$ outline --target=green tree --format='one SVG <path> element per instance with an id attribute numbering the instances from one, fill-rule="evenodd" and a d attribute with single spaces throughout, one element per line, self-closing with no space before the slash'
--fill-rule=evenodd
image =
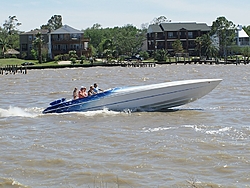
<path id="1" fill-rule="evenodd" d="M 250 25 L 248 26 L 243 26 L 243 30 L 248 34 L 249 37 L 250 35 Z"/>
<path id="2" fill-rule="evenodd" d="M 37 50 L 33 49 L 32 49 L 31 52 L 32 57 L 35 59 L 39 58 L 38 57 L 38 56 L 37 53 L 38 55 Z"/>
<path id="3" fill-rule="evenodd" d="M 7 49 L 11 48 L 18 49 L 19 47 L 19 39 L 18 28 L 16 28 L 22 24 L 18 21 L 18 20 L 16 16 L 9 16 L 8 20 L 5 20 L 3 27 L 0 27 L 0 44 L 2 52 L 3 54 Z"/>
<path id="4" fill-rule="evenodd" d="M 244 59 L 245 63 L 247 61 L 249 64 L 250 51 L 250 47 L 248 46 L 244 46 L 244 47 L 236 45 L 232 45 L 234 46 L 230 46 L 230 53 L 233 54 L 242 55 Z M 238 60 L 238 56 L 234 56 L 237 58 Z"/>
<path id="5" fill-rule="evenodd" d="M 75 64 L 78 56 L 77 55 L 76 51 L 75 50 L 71 50 L 70 52 L 69 50 L 69 57 L 72 64 Z"/>
<path id="6" fill-rule="evenodd" d="M 54 58 L 55 61 L 57 62 L 62 60 L 63 59 L 63 55 L 59 54 L 60 55 L 56 55 Z"/>
<path id="7" fill-rule="evenodd" d="M 166 50 L 164 49 L 158 49 L 160 50 L 156 50 L 154 54 L 154 59 L 159 62 L 165 62 L 168 56 L 168 54 Z"/>
<path id="8" fill-rule="evenodd" d="M 146 51 L 142 51 L 140 52 L 139 53 L 140 57 L 141 57 L 145 60 L 147 60 L 149 57 L 149 53 Z"/>
<path id="9" fill-rule="evenodd" d="M 178 40 L 175 40 L 172 45 L 173 47 L 174 52 L 177 53 L 183 53 L 184 49 L 183 51 L 183 47 L 181 42 L 178 38 Z"/>
<path id="10" fill-rule="evenodd" d="M 120 55 L 131 55 L 139 52 L 141 48 L 143 40 L 145 40 L 145 37 L 146 31 L 138 29 L 135 27 L 131 25 L 126 25 L 122 27 L 106 28 L 105 29 L 101 28 L 100 24 L 94 24 L 92 28 L 87 28 L 84 32 L 85 36 L 91 39 L 90 43 L 98 55 L 100 56 L 102 55 L 104 50 L 102 45 L 101 43 L 106 40 L 108 40 L 112 41 L 113 51 L 115 54 Z"/>
<path id="11" fill-rule="evenodd" d="M 216 46 L 214 45 L 210 35 L 209 34 L 205 34 L 200 37 L 197 37 L 196 40 L 197 47 L 199 50 L 200 57 L 202 56 L 200 55 L 206 56 L 208 58 L 213 57 L 217 57 L 218 55 L 218 50 Z"/>
<path id="12" fill-rule="evenodd" d="M 250 47 L 247 46 L 245 47 L 240 48 L 243 50 L 241 51 L 243 56 L 244 56 L 244 61 L 247 61 L 249 64 L 250 51 Z"/>
<path id="13" fill-rule="evenodd" d="M 86 58 L 83 54 L 80 58 L 80 64 L 83 64 L 84 60 L 86 60 Z"/>
<path id="14" fill-rule="evenodd" d="M 97 52 L 95 53 L 99 55 L 100 57 L 102 53 L 102 51 L 100 48 L 100 45 L 99 45 L 103 40 L 107 38 L 106 35 L 105 37 L 107 31 L 104 29 L 102 29 L 100 24 L 97 23 L 95 24 L 90 28 L 87 28 L 84 32 L 84 36 L 91 39 L 90 44 L 90 45 L 92 49 L 92 51 Z"/>
<path id="15" fill-rule="evenodd" d="M 140 30 L 135 27 L 131 25 L 126 25 L 126 26 L 119 28 L 114 28 L 114 44 L 116 47 L 116 48 L 120 55 L 133 55 L 139 53 L 139 50 L 140 52 L 144 39 L 145 41 L 145 36 L 146 34 L 144 30 Z"/>
<path id="16" fill-rule="evenodd" d="M 103 50 L 110 49 L 108 50 L 113 50 L 113 44 L 112 40 L 108 39 L 105 39 L 102 44 L 102 45 Z"/>
<path id="17" fill-rule="evenodd" d="M 165 16 L 160 16 L 158 17 L 153 19 L 152 24 L 159 24 L 169 22 L 172 20 L 168 20 Z"/>
<path id="18" fill-rule="evenodd" d="M 6 22 L 3 24 L 3 29 L 7 31 L 8 35 L 11 35 L 17 33 L 18 29 L 17 31 L 17 27 L 21 25 L 20 21 L 19 23 L 17 17 L 15 16 L 9 16 L 9 19 L 4 21 Z"/>
<path id="19" fill-rule="evenodd" d="M 42 36 L 41 32 L 38 32 L 36 35 L 36 37 L 34 41 L 33 40 L 33 45 L 36 47 L 37 51 L 37 52 L 39 63 L 42 63 L 42 49 L 44 42 L 43 36 Z"/>
<path id="20" fill-rule="evenodd" d="M 55 30 L 61 27 L 62 27 L 62 16 L 60 15 L 55 15 L 53 16 L 49 19 L 47 24 L 45 25 L 40 26 L 41 29 L 44 29 Z"/>
<path id="21" fill-rule="evenodd" d="M 231 21 L 228 20 L 224 17 L 218 17 L 213 23 L 211 29 L 210 36 L 215 35 L 219 37 L 219 45 L 220 55 L 223 55 L 225 58 L 227 55 L 227 47 L 233 44 L 235 38 L 236 28 L 235 24 Z"/>
<path id="22" fill-rule="evenodd" d="M 14 33 L 10 35 L 8 35 L 8 39 L 10 47 L 14 49 L 17 49 L 18 51 L 19 47 L 19 34 L 18 33 Z"/>
<path id="23" fill-rule="evenodd" d="M 102 50 L 104 57 L 108 58 L 107 59 L 108 62 L 110 60 L 108 59 L 115 57 L 115 52 L 112 40 L 108 39 L 106 39 L 102 41 L 100 48 Z"/>
<path id="24" fill-rule="evenodd" d="M 199 56 L 201 60 L 202 52 L 202 44 L 203 40 L 202 42 L 202 37 L 198 37 L 195 39 L 196 47 L 196 48 L 199 53 Z"/>
<path id="25" fill-rule="evenodd" d="M 3 57 L 5 57 L 4 53 L 10 48 L 12 47 L 10 46 L 8 38 L 0 38 L 0 44 L 1 50 Z"/>

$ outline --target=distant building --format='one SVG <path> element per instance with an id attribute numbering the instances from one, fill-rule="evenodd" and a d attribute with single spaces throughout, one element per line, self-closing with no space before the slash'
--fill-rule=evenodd
<path id="1" fill-rule="evenodd" d="M 22 33 L 19 35 L 20 51 L 20 56 L 27 59 L 31 59 L 33 58 L 31 52 L 31 51 L 33 48 L 33 42 L 35 39 L 38 32 L 40 32 L 44 41 L 45 46 L 43 47 L 47 47 L 48 39 L 48 31 L 47 29 L 44 29 L 40 30 L 33 30 L 28 32 Z"/>
<path id="2" fill-rule="evenodd" d="M 189 53 L 189 55 L 193 56 L 198 55 L 198 53 L 196 49 L 196 45 L 195 41 L 197 37 L 201 36 L 206 33 L 210 32 L 211 28 L 204 23 L 174 23 L 171 22 L 167 23 L 155 24 L 149 25 L 147 33 L 148 51 L 152 52 L 158 49 L 163 49 L 167 50 L 170 54 L 174 55 L 174 52 L 172 44 L 177 40 L 180 40 L 182 44 L 185 53 Z"/>
<path id="3" fill-rule="evenodd" d="M 239 25 L 237 26 L 236 37 L 236 44 L 241 47 L 244 46 L 250 46 L 250 38 L 246 32 L 244 30 L 241 25 Z"/>
<path id="4" fill-rule="evenodd" d="M 90 40 L 86 38 L 84 38 L 84 32 L 81 31 L 73 28 L 67 25 L 65 25 L 60 28 L 56 30 L 49 33 L 48 34 L 48 53 L 50 58 L 54 58 L 57 55 L 61 54 L 65 54 L 72 50 L 75 50 L 79 58 L 81 55 L 90 56 L 91 51 L 88 45 L 88 44 Z"/>
<path id="5" fill-rule="evenodd" d="M 88 45 L 90 39 L 84 38 L 84 33 L 81 31 L 73 28 L 67 25 L 65 25 L 60 28 L 56 30 L 50 32 L 47 30 L 35 30 L 23 33 L 19 35 L 20 47 L 20 52 L 22 57 L 23 55 L 21 54 L 26 54 L 26 58 L 28 59 L 32 58 L 31 50 L 33 49 L 33 41 L 35 40 L 37 32 L 41 32 L 43 40 L 44 40 L 44 48 L 46 48 L 48 53 L 49 58 L 53 59 L 57 55 L 64 54 L 68 54 L 70 50 L 75 50 L 79 58 L 81 55 L 90 56 L 91 52 L 91 51 Z"/>

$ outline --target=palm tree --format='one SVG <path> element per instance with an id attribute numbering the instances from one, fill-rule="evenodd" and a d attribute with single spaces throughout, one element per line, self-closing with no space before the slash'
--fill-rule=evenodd
<path id="1" fill-rule="evenodd" d="M 37 48 L 38 53 L 38 57 L 39 63 L 42 63 L 42 47 L 44 43 L 44 38 L 43 40 L 42 35 L 39 31 L 36 35 L 36 38 L 33 42 L 34 46 L 38 47 Z"/>
<path id="2" fill-rule="evenodd" d="M 205 34 L 200 37 L 197 37 L 196 40 L 198 50 L 199 48 L 200 58 L 202 54 L 203 55 L 207 57 L 208 58 L 213 57 L 217 57 L 218 55 L 218 48 L 214 45 L 212 40 L 210 36 L 208 35 L 210 34 Z"/>
<path id="3" fill-rule="evenodd" d="M 6 38 L 2 37 L 1 39 L 0 37 L 0 44 L 3 55 L 5 58 L 5 55 L 4 55 L 6 51 L 10 48 L 11 48 L 11 45 L 9 43 L 8 38 Z"/>
<path id="4" fill-rule="evenodd" d="M 201 60 L 201 50 L 202 38 L 201 37 L 197 37 L 195 40 L 196 44 L 196 48 L 199 52 L 199 57 Z"/>

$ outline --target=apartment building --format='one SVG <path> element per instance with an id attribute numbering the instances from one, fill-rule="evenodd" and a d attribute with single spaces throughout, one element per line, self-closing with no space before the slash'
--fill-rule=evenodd
<path id="1" fill-rule="evenodd" d="M 177 40 L 180 40 L 182 44 L 185 53 L 189 53 L 190 56 L 194 56 L 198 55 L 198 53 L 196 49 L 196 44 L 195 42 L 196 38 L 204 34 L 208 33 L 211 29 L 207 24 L 203 23 L 197 23 L 193 22 L 187 23 L 172 23 L 171 22 L 167 23 L 155 24 L 149 25 L 147 33 L 148 51 L 152 52 L 158 49 L 163 49 L 167 50 L 169 54 L 174 55 L 175 55 L 174 52 L 172 44 Z"/>
<path id="2" fill-rule="evenodd" d="M 91 51 L 88 45 L 90 39 L 86 38 L 84 38 L 84 32 L 73 28 L 67 25 L 65 25 L 60 28 L 54 31 L 51 31 L 48 35 L 48 53 L 50 58 L 54 58 L 57 55 L 61 54 L 65 54 L 72 50 L 75 50 L 78 56 L 79 57 L 83 55 L 84 55 L 89 58 Z"/>
<path id="3" fill-rule="evenodd" d="M 84 55 L 88 58 L 91 54 L 91 51 L 88 45 L 89 41 L 91 41 L 87 38 L 84 38 L 84 32 L 81 31 L 71 27 L 67 25 L 65 25 L 60 28 L 56 30 L 50 32 L 49 30 L 35 30 L 23 33 L 19 35 L 20 46 L 20 50 L 21 56 L 25 53 L 27 59 L 33 58 L 32 57 L 31 51 L 33 48 L 33 41 L 35 40 L 36 36 L 37 33 L 40 32 L 44 41 L 43 48 L 47 50 L 49 59 L 53 59 L 56 55 L 68 54 L 70 50 L 75 50 L 78 57 Z"/>
<path id="4" fill-rule="evenodd" d="M 44 41 L 43 47 L 46 48 L 47 48 L 48 38 L 48 31 L 47 29 L 44 29 L 40 30 L 33 30 L 28 32 L 22 33 L 19 35 L 20 53 L 20 57 L 22 58 L 31 59 L 33 58 L 31 52 L 31 51 L 33 48 L 33 42 L 36 38 L 37 33 L 40 32 Z"/>

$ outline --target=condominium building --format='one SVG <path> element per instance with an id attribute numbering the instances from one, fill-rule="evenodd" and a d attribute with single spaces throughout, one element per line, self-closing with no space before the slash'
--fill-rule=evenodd
<path id="1" fill-rule="evenodd" d="M 189 53 L 189 55 L 193 56 L 198 55 L 198 53 L 196 49 L 196 45 L 195 41 L 197 37 L 201 36 L 204 34 L 208 33 L 211 29 L 207 24 L 203 23 L 197 23 L 193 22 L 189 23 L 172 23 L 171 22 L 167 23 L 155 24 L 149 25 L 147 33 L 148 49 L 149 52 L 152 52 L 158 49 L 164 49 L 168 51 L 168 53 L 174 55 L 173 44 L 176 40 L 180 40 L 185 53 Z"/>
<path id="2" fill-rule="evenodd" d="M 58 55 L 67 53 L 72 50 L 75 50 L 77 55 L 79 57 L 83 55 L 88 56 L 86 57 L 90 56 L 91 51 L 88 45 L 89 41 L 90 41 L 88 38 L 84 38 L 84 32 L 73 28 L 67 25 L 65 25 L 60 28 L 56 30 L 52 31 L 48 33 L 48 53 L 51 59 Z"/>
<path id="3" fill-rule="evenodd" d="M 35 39 L 38 32 L 40 32 L 42 36 L 43 41 L 43 49 L 46 49 L 49 58 L 52 59 L 56 56 L 66 54 L 70 52 L 68 51 L 75 50 L 78 57 L 84 55 L 88 58 L 91 54 L 91 51 L 88 44 L 89 43 L 89 39 L 88 38 L 84 38 L 84 32 L 73 28 L 67 25 L 65 25 L 60 28 L 56 30 L 50 31 L 45 29 L 41 30 L 35 30 L 23 33 L 19 35 L 20 47 L 20 53 L 25 55 L 27 59 L 32 58 L 31 50 L 34 48 L 33 43 Z"/>
<path id="4" fill-rule="evenodd" d="M 34 58 L 32 56 L 31 50 L 33 49 L 33 42 L 36 38 L 36 36 L 38 33 L 39 31 L 41 34 L 41 36 L 44 42 L 43 44 L 43 48 L 47 48 L 48 38 L 48 30 L 46 29 L 39 29 L 41 30 L 35 29 L 37 30 L 32 30 L 28 32 L 21 33 L 19 36 L 20 52 L 20 57 L 23 58 L 30 59 Z"/>

